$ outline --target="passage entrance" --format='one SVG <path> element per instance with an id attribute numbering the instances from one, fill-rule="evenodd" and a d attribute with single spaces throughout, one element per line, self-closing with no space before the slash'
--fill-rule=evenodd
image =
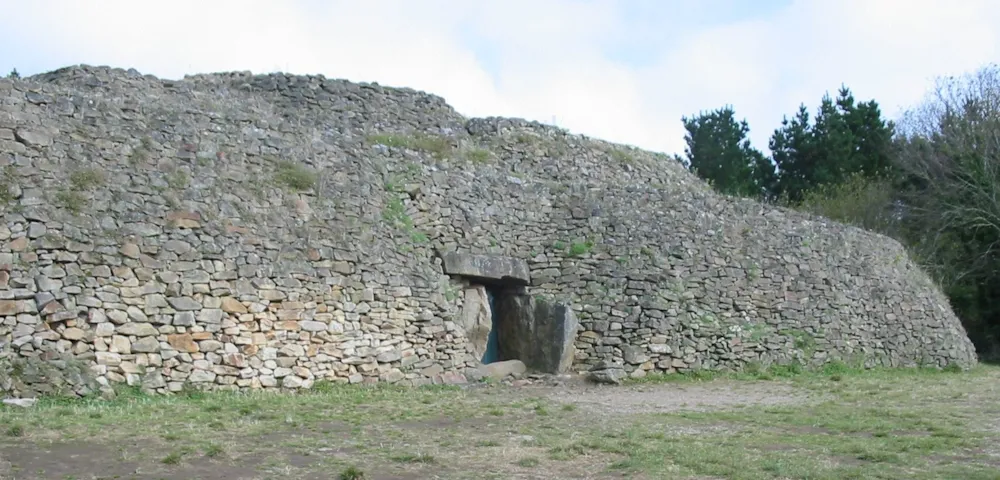
<path id="1" fill-rule="evenodd" d="M 451 252 L 443 256 L 445 273 L 465 278 L 470 284 L 465 290 L 461 323 L 471 344 L 474 354 L 484 364 L 510 360 L 521 360 L 528 369 L 548 373 L 559 373 L 566 370 L 572 363 L 575 351 L 574 345 L 577 323 L 574 313 L 567 305 L 537 300 L 528 295 L 526 288 L 529 282 L 527 262 L 516 258 L 460 254 Z"/>

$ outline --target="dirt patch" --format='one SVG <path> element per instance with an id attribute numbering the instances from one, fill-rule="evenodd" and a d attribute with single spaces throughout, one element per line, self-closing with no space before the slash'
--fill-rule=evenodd
<path id="1" fill-rule="evenodd" d="M 178 465 L 166 465 L 140 455 L 130 459 L 134 453 L 97 444 L 64 444 L 57 443 L 49 445 L 29 444 L 0 444 L 0 479 L 107 478 L 130 479 L 157 479 L 176 480 L 196 478 L 208 480 L 243 479 L 259 479 L 258 464 L 251 458 L 241 458 L 237 461 L 231 460 L 216 460 L 195 457 Z"/>
<path id="2" fill-rule="evenodd" d="M 401 422 L 394 423 L 396 427 L 402 429 L 425 430 L 436 430 L 449 428 L 466 427 L 488 427 L 499 423 L 499 419 L 495 418 L 481 417 L 467 418 L 459 419 L 451 417 L 440 416 L 426 419 Z"/>
<path id="3" fill-rule="evenodd" d="M 536 387 L 531 389 L 553 401 L 572 403 L 595 413 L 628 415 L 646 413 L 665 413 L 687 411 L 706 411 L 758 405 L 774 406 L 800 404 L 812 399 L 806 392 L 781 384 L 714 381 L 703 384 L 681 384 L 673 383 L 621 386 L 592 385 L 578 382 L 564 387 Z"/>

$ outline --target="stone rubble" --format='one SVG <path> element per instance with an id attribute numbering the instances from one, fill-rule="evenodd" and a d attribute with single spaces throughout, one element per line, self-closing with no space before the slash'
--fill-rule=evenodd
<path id="1" fill-rule="evenodd" d="M 623 365 L 604 360 L 602 360 L 592 367 L 588 372 L 587 378 L 596 383 L 611 384 L 616 385 L 621 384 L 623 380 L 628 377 Z"/>
<path id="2" fill-rule="evenodd" d="M 32 398 L 6 398 L 2 400 L 2 404 L 6 405 L 10 405 L 25 408 L 29 408 L 35 405 L 38 399 Z"/>

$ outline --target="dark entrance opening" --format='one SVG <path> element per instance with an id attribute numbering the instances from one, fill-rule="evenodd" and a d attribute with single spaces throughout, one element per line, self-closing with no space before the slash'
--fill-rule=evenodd
<path id="1" fill-rule="evenodd" d="M 496 289 L 486 286 L 486 291 L 490 314 L 491 326 L 490 331 L 487 337 L 486 350 L 481 360 L 482 364 L 488 364 L 500 361 L 500 346 L 498 334 L 499 326 L 496 304 Z"/>

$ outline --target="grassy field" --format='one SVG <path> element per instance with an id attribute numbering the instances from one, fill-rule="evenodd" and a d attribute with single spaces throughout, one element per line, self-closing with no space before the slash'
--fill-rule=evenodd
<path id="1" fill-rule="evenodd" d="M 434 479 L 672 478 L 683 479 L 1000 479 L 1000 368 L 983 366 L 967 373 L 920 370 L 862 372 L 833 368 L 817 373 L 731 377 L 691 376 L 658 377 L 614 388 L 572 382 L 561 386 L 422 388 L 323 386 L 307 393 L 201 394 L 156 398 L 125 392 L 113 401 L 44 399 L 32 408 L 4 407 L 0 412 L 0 479 L 133 479 Z"/>

